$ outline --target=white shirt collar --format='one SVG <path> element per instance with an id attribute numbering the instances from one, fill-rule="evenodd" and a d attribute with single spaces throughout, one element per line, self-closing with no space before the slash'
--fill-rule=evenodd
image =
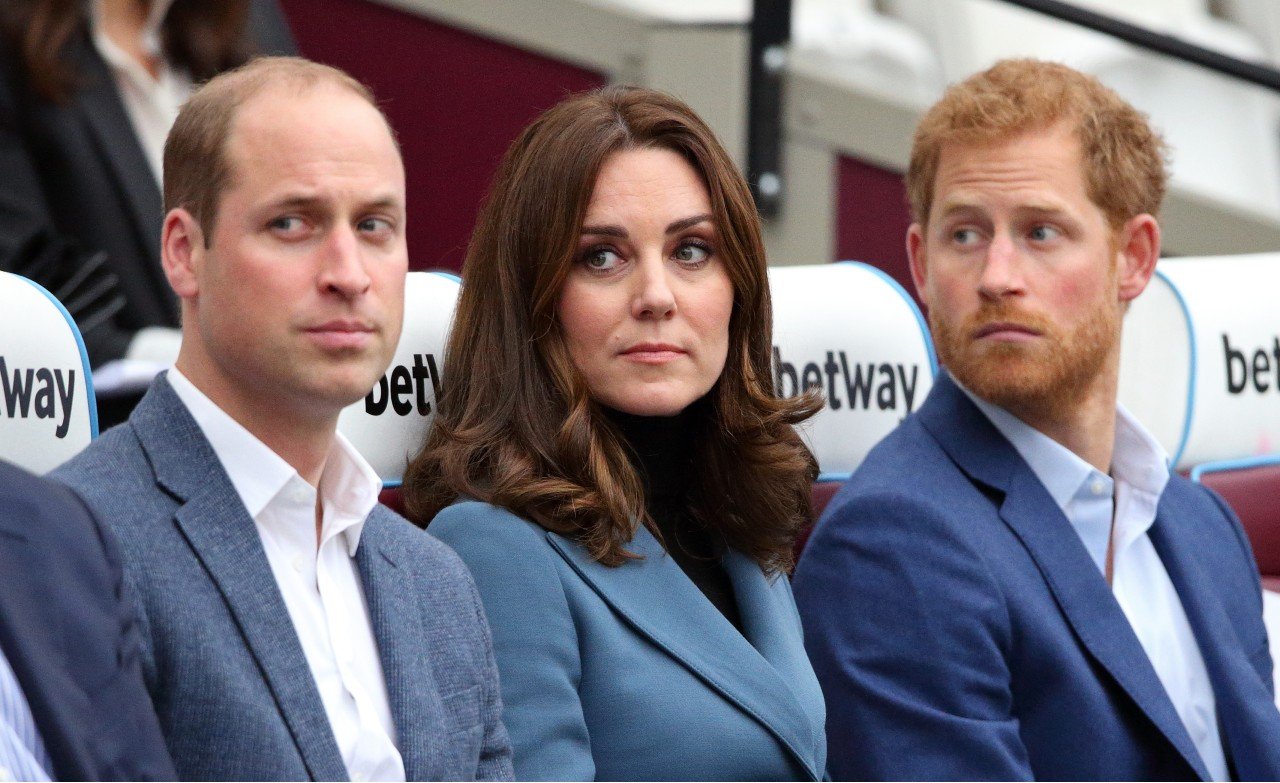
<path id="1" fill-rule="evenodd" d="M 296 493 L 309 487 L 294 468 L 212 401 L 175 367 L 168 371 L 167 380 L 206 437 L 250 516 L 260 523 L 264 519 L 263 510 L 279 500 L 297 502 Z M 341 534 L 349 555 L 355 557 L 366 518 L 376 505 L 382 484 L 376 472 L 341 433 L 337 433 L 320 480 L 320 488 L 326 510 L 322 540 Z M 284 499 L 283 494 L 287 487 L 294 487 L 293 497 Z M 314 508 L 314 493 L 310 499 Z"/>
<path id="2" fill-rule="evenodd" d="M 1057 505 L 1065 511 L 1085 483 L 1098 471 L 1069 449 L 1002 408 L 984 400 L 956 382 L 958 386 L 1011 444 L 1046 488 Z M 1123 405 L 1117 404 L 1116 426 L 1110 477 L 1126 483 L 1136 490 L 1158 497 L 1163 491 L 1169 479 L 1168 456 L 1162 446 L 1132 415 Z"/>
<path id="3" fill-rule="evenodd" d="M 161 29 L 168 12 L 175 0 L 152 0 L 148 14 L 140 34 L 143 51 L 152 56 L 159 56 L 162 51 L 162 40 Z M 95 39 L 106 36 L 102 33 L 103 25 L 103 0 L 92 0 L 88 3 L 90 21 Z M 114 52 L 117 48 L 112 43 L 111 47 Z"/>

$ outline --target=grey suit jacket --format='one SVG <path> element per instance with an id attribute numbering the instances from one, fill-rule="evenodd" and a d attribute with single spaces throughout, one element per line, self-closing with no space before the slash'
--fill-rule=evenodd
<path id="1" fill-rule="evenodd" d="M 224 780 L 347 779 L 347 774 L 316 686 L 254 524 L 203 434 L 162 374 L 124 425 L 112 429 L 51 475 L 71 487 L 120 539 L 126 575 L 140 601 L 144 676 L 181 779 Z M 367 518 L 356 557 L 384 672 L 399 747 L 409 780 L 512 778 L 510 741 L 501 721 L 501 701 L 489 630 L 470 574 L 450 549 L 380 505 Z"/>

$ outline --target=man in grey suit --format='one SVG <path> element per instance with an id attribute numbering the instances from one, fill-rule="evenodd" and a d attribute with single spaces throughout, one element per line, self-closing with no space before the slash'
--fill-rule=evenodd
<path id="1" fill-rule="evenodd" d="M 53 475 L 73 489 L 120 538 L 126 573 L 140 601 L 144 675 L 180 778 L 215 780 L 351 779 L 355 780 L 510 779 L 512 770 L 488 628 L 470 575 L 450 549 L 375 502 L 381 484 L 367 463 L 335 430 L 340 410 L 364 395 L 386 369 L 400 334 L 406 261 L 403 165 L 394 138 L 367 90 L 338 70 L 296 59 L 267 58 L 211 80 L 183 109 L 165 145 L 163 259 L 166 276 L 182 302 L 183 343 L 175 369 L 157 379 L 126 424 L 111 430 Z"/>

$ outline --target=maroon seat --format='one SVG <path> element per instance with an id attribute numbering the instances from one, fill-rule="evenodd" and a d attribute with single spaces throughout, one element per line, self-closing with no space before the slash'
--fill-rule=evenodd
<path id="1" fill-rule="evenodd" d="M 379 499 L 381 503 L 397 513 L 403 516 L 405 511 L 400 485 L 384 487 L 380 494 Z"/>
<path id="2" fill-rule="evenodd" d="M 1239 516 L 1251 543 L 1266 588 L 1280 591 L 1280 457 L 1231 463 L 1222 463 L 1220 467 L 1201 466 L 1192 472 L 1192 477 L 1219 493 Z"/>
<path id="3" fill-rule="evenodd" d="M 794 549 L 795 556 L 798 560 L 812 532 L 814 525 L 823 512 L 825 508 L 834 495 L 843 484 L 843 480 L 821 480 L 813 484 L 811 494 L 812 517 L 806 526 L 802 529 L 797 537 Z"/>

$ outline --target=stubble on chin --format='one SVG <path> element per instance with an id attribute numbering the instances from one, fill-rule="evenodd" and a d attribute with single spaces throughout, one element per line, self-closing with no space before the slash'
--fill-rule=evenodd
<path id="1" fill-rule="evenodd" d="M 1109 353 L 1118 340 L 1120 325 L 1120 312 L 1103 302 L 1073 327 L 1065 329 L 1039 314 L 1015 311 L 1007 306 L 987 305 L 958 325 L 930 312 L 929 320 L 940 361 L 957 381 L 979 397 L 1024 418 L 1067 409 L 1080 399 L 1103 370 Z M 1040 333 L 1039 339 L 1026 342 L 992 342 L 975 339 L 974 335 L 985 325 L 994 322 L 1012 322 L 1029 327 Z"/>

